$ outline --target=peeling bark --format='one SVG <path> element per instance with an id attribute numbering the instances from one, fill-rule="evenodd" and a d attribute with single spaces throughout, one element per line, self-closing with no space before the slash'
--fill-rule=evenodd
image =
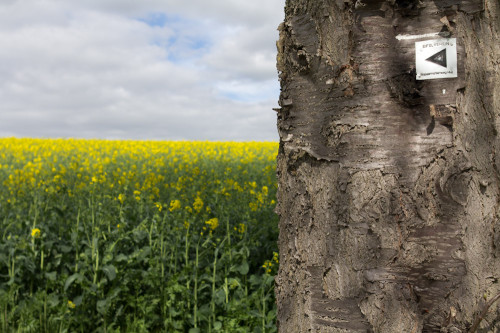
<path id="1" fill-rule="evenodd" d="M 280 270 L 276 280 L 279 332 L 289 332 L 467 332 L 488 301 L 500 292 L 500 237 L 499 208 L 500 162 L 496 157 L 500 144 L 497 133 L 500 122 L 500 3 L 495 0 L 286 0 L 285 20 L 280 26 L 277 63 L 281 85 L 278 125 L 281 140 L 278 161 L 279 190 L 277 211 L 280 216 Z M 454 36 L 458 43 L 458 78 L 416 81 L 414 41 Z M 500 332 L 500 309 L 493 306 L 480 325 L 481 332 Z M 409 40 L 408 35 L 428 36 Z"/>

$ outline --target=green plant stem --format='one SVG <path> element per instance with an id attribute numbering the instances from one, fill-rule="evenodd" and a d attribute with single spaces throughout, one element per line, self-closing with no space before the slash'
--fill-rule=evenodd
<path id="1" fill-rule="evenodd" d="M 40 265 L 42 272 L 44 269 L 44 252 L 42 247 L 41 252 L 41 261 Z"/>
<path id="2" fill-rule="evenodd" d="M 227 270 L 225 276 L 224 280 L 224 284 L 225 300 L 226 304 L 230 303 L 229 302 L 229 298 L 228 300 L 229 295 L 229 291 L 227 275 Z"/>
<path id="3" fill-rule="evenodd" d="M 226 262 L 225 273 L 225 285 L 224 283 L 225 299 L 227 305 L 229 302 L 229 297 L 228 282 L 227 278 L 228 272 L 228 266 L 231 267 L 232 265 L 232 256 L 231 241 L 230 228 L 229 217 L 226 217 L 226 236 L 228 240 L 227 252 L 229 257 L 229 263 Z"/>
<path id="4" fill-rule="evenodd" d="M 8 326 L 7 310 L 7 306 L 5 306 L 4 311 L 4 321 L 3 325 L 4 327 L 3 331 L 6 332 L 7 332 Z"/>
<path id="5" fill-rule="evenodd" d="M 172 248 L 172 250 L 170 254 L 170 263 L 168 267 L 169 267 L 169 272 L 168 272 L 170 276 L 172 274 L 173 264 L 173 258 L 174 252 L 174 248 Z"/>
<path id="6" fill-rule="evenodd" d="M 153 240 L 152 236 L 153 236 L 154 223 L 154 219 L 151 219 L 151 223 L 149 233 L 148 231 L 149 237 L 149 245 L 151 249 L 151 254 L 154 255 L 154 249 Z"/>
<path id="7" fill-rule="evenodd" d="M 95 249 L 95 264 L 94 274 L 93 283 L 95 284 L 97 283 L 97 279 L 99 266 L 99 251 L 97 242 L 97 238 L 96 240 Z M 94 248 L 94 245 L 93 243 L 93 247 Z"/>
<path id="8" fill-rule="evenodd" d="M 163 229 L 163 225 L 161 230 L 160 237 L 160 282 L 161 296 L 162 322 L 166 321 L 165 320 L 165 314 L 166 308 L 165 304 L 164 283 L 165 272 L 164 271 L 164 250 Z"/>
<path id="9" fill-rule="evenodd" d="M 218 248 L 215 250 L 213 266 L 212 286 L 212 292 L 211 305 L 212 319 L 212 323 L 215 323 L 215 297 L 216 277 L 216 268 L 217 264 Z M 210 332 L 211 330 L 211 324 L 210 326 Z"/>
<path id="10" fill-rule="evenodd" d="M 91 210 L 92 230 L 91 232 L 92 236 L 91 251 L 94 268 L 93 284 L 95 285 L 97 282 L 98 273 L 99 265 L 99 257 L 98 242 L 98 238 L 99 234 L 96 229 L 96 219 L 95 204 L 94 189 L 92 189 L 92 193 L 90 202 Z"/>
<path id="11" fill-rule="evenodd" d="M 211 316 L 212 320 L 210 321 L 209 322 L 209 332 L 211 332 L 212 324 L 215 323 L 216 316 L 215 309 L 215 303 L 216 281 L 216 273 L 217 263 L 218 253 L 220 248 L 224 243 L 227 239 L 226 236 L 222 241 L 216 248 L 214 254 L 213 270 L 212 277 L 212 292 L 211 303 L 210 305 L 212 314 Z"/>
<path id="12" fill-rule="evenodd" d="M 15 256 L 13 255 L 9 255 L 9 261 L 11 261 L 11 265 L 9 265 L 9 278 L 13 280 L 15 276 Z"/>
<path id="13" fill-rule="evenodd" d="M 226 237 L 228 241 L 229 262 L 230 266 L 232 263 L 232 256 L 231 245 L 231 241 L 230 228 L 229 217 L 226 217 Z"/>
<path id="14" fill-rule="evenodd" d="M 177 251 L 180 239 L 180 237 L 178 234 L 176 238 L 175 237 L 175 242 L 173 245 L 171 257 L 171 262 L 170 267 L 173 268 L 173 273 L 177 272 Z M 170 273 L 170 268 L 169 271 Z"/>
<path id="15" fill-rule="evenodd" d="M 197 328 L 197 322 L 198 298 L 198 274 L 199 254 L 199 239 L 195 250 L 196 254 L 195 261 L 195 269 L 194 290 L 194 304 L 193 313 L 194 323 L 194 327 Z"/>
<path id="16" fill-rule="evenodd" d="M 79 206 L 76 221 L 77 222 L 76 224 L 75 235 L 76 233 L 75 242 L 75 250 L 76 248 L 75 255 L 75 273 L 79 272 L 78 271 L 78 267 L 79 251 L 79 241 L 78 243 L 79 237 L 78 238 L 79 233 L 79 229 L 80 215 L 80 208 Z"/>
<path id="17" fill-rule="evenodd" d="M 38 214 L 37 201 L 35 196 L 34 205 L 35 215 L 33 221 L 32 230 L 36 228 L 36 225 L 38 217 Z M 32 251 L 35 252 L 35 237 L 31 237 L 31 243 Z"/>
<path id="18" fill-rule="evenodd" d="M 186 229 L 185 240 L 185 254 L 184 252 L 185 266 L 187 267 L 189 263 L 189 244 L 190 246 L 189 240 L 189 236 L 190 224 L 188 224 Z"/>
<path id="19" fill-rule="evenodd" d="M 188 269 L 189 267 L 189 224 L 187 228 L 186 227 L 185 242 L 185 252 L 184 252 L 185 268 Z M 187 279 L 186 284 L 186 289 L 189 290 L 190 290 L 190 279 Z M 189 311 L 190 305 L 190 299 L 188 298 L 187 307 Z"/>
<path id="20" fill-rule="evenodd" d="M 265 327 L 266 309 L 266 302 L 264 292 L 264 288 L 262 288 L 262 295 L 261 299 L 262 303 L 262 332 L 265 333 Z"/>
<path id="21" fill-rule="evenodd" d="M 44 326 L 44 332 L 47 332 L 47 286 L 44 295 L 44 307 L 43 311 L 44 315 L 44 322 L 43 320 Z"/>
<path id="22" fill-rule="evenodd" d="M 90 199 L 91 212 L 92 228 L 92 233 L 94 233 L 95 229 L 95 213 L 94 196 L 92 191 L 91 201 Z"/>

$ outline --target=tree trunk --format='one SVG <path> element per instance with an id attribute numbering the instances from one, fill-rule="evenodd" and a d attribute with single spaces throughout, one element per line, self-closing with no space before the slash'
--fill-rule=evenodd
<path id="1" fill-rule="evenodd" d="M 278 56 L 281 90 L 278 126 L 281 140 L 278 161 L 279 190 L 277 211 L 280 216 L 280 270 L 276 280 L 279 331 L 283 333 L 298 332 L 468 332 L 489 301 L 500 292 L 500 166 L 498 128 L 500 124 L 500 2 L 494 0 L 286 0 L 285 21 L 279 26 Z M 449 38 L 457 38 L 458 78 L 416 80 L 415 42 Z M 500 313 L 498 305 L 494 302 L 476 332 L 500 332 Z"/>

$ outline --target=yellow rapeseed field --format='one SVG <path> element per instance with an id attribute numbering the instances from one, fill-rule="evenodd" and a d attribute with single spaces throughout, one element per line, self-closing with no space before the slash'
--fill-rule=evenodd
<path id="1" fill-rule="evenodd" d="M 275 165 L 278 143 L 242 143 L 234 142 L 148 141 L 2 138 L 0 142 L 0 311 L 0 331 L 19 330 L 29 332 L 103 331 L 234 332 L 274 332 L 274 296 L 272 290 L 272 278 L 277 266 L 277 218 L 273 212 L 276 192 Z"/>

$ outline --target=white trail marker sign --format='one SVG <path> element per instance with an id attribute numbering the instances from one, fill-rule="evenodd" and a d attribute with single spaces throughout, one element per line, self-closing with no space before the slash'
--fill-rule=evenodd
<path id="1" fill-rule="evenodd" d="M 415 42 L 416 68 L 416 79 L 419 80 L 449 78 L 457 78 L 457 51 L 456 38 L 449 38 L 447 39 L 439 39 Z"/>

